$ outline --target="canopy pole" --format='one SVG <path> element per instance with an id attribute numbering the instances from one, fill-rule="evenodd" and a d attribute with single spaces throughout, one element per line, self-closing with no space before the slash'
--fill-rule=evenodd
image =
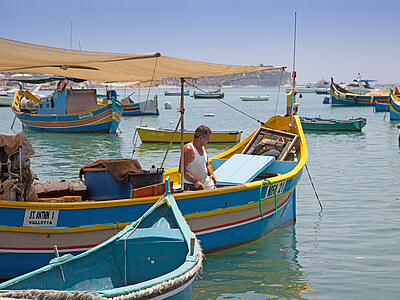
<path id="1" fill-rule="evenodd" d="M 293 85 L 293 91 L 289 107 L 287 107 L 287 115 L 289 115 L 291 116 L 291 120 L 290 125 L 293 126 L 293 104 L 295 103 L 295 99 L 296 91 L 295 92 L 296 84 L 296 74 L 295 64 L 296 44 L 296 33 L 297 27 L 296 29 L 297 17 L 297 12 L 295 12 L 294 19 L 294 32 L 293 51 L 293 69 L 292 73 Z"/>
<path id="2" fill-rule="evenodd" d="M 181 189 L 183 192 L 184 188 L 184 82 L 185 82 L 184 78 L 180 78 L 181 84 L 181 98 L 180 107 L 181 119 L 180 117 L 181 125 L 181 154 L 180 165 L 181 183 Z"/>

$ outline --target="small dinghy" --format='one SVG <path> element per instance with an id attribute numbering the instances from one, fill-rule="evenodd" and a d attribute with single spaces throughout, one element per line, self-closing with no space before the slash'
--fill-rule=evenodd
<path id="1" fill-rule="evenodd" d="M 269 95 L 265 96 L 240 96 L 240 99 L 243 101 L 268 101 L 269 99 Z"/>
<path id="2" fill-rule="evenodd" d="M 328 119 L 316 118 L 300 117 L 301 125 L 302 123 L 303 130 L 308 131 L 361 131 L 366 124 L 367 119 L 359 117 L 361 118 L 344 120 Z"/>
<path id="3" fill-rule="evenodd" d="M 167 191 L 142 217 L 108 240 L 89 250 L 76 256 L 69 254 L 59 257 L 55 246 L 56 258 L 52 259 L 49 264 L 39 269 L 0 284 L 0 297 L 32 299 L 98 299 L 102 298 L 119 299 L 192 299 L 193 283 L 201 267 L 202 261 L 202 252 L 195 236 L 191 231 L 180 211 L 169 189 L 170 182 L 168 177 L 165 184 Z"/>

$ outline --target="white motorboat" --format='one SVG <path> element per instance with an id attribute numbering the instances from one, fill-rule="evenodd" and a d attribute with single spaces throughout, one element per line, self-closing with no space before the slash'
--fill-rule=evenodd
<path id="1" fill-rule="evenodd" d="M 265 96 L 240 96 L 240 99 L 243 101 L 268 101 L 269 99 L 269 95 Z"/>
<path id="2" fill-rule="evenodd" d="M 17 90 L 0 90 L 0 106 L 11 106 L 12 103 L 14 98 L 15 92 Z"/>

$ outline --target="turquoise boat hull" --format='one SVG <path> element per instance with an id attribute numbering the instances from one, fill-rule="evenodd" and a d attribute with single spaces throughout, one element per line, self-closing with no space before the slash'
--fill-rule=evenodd
<path id="1" fill-rule="evenodd" d="M 0 296 L 7 297 L 15 297 L 23 294 L 28 290 L 35 289 L 36 297 L 40 295 L 51 297 L 64 292 L 64 296 L 79 292 L 108 298 L 128 295 L 133 298 L 160 299 L 192 299 L 193 282 L 202 265 L 202 253 L 197 240 L 184 219 L 171 193 L 167 191 L 167 195 L 163 197 L 146 212 L 142 217 L 108 240 L 93 248 L 77 256 L 67 255 L 52 259 L 48 265 L 29 273 L 0 284 Z"/>
<path id="2" fill-rule="evenodd" d="M 303 130 L 308 131 L 361 131 L 366 124 L 366 118 L 360 118 L 345 120 L 328 119 L 314 118 L 310 118 L 302 117 L 300 118 Z"/>

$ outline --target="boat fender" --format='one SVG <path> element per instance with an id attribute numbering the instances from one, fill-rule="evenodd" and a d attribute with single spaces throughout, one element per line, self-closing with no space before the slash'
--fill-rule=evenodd
<path id="1" fill-rule="evenodd" d="M 68 81 L 67 79 L 62 79 L 64 80 L 60 80 L 57 85 L 57 91 L 60 92 L 64 91 L 67 85 Z"/>

